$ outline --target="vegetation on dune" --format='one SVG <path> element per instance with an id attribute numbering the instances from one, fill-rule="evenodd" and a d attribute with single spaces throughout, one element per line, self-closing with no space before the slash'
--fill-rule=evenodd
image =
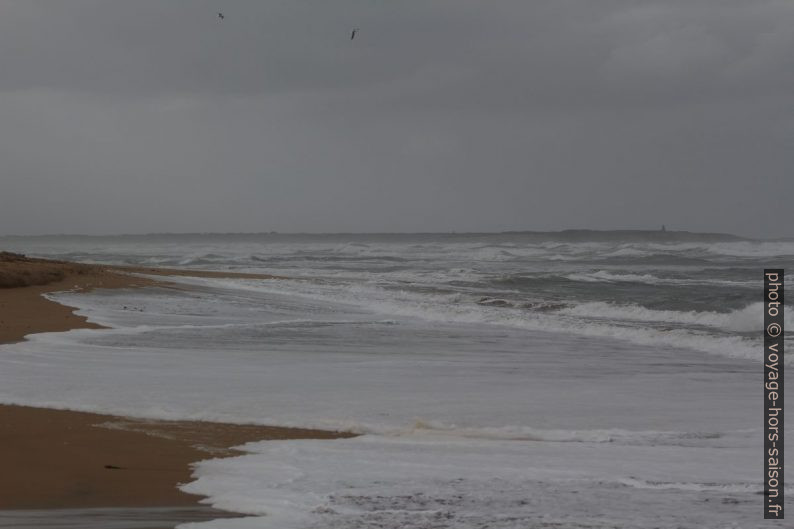
<path id="1" fill-rule="evenodd" d="M 90 272 L 95 268 L 89 265 L 33 258 L 19 254 L 8 252 L 0 252 L 0 288 L 11 288 L 40 285 L 44 285 L 62 280 L 69 275 L 82 275 Z"/>

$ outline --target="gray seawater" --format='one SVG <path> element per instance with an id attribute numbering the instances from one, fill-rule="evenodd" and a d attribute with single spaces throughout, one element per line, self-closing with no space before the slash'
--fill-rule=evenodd
<path id="1" fill-rule="evenodd" d="M 568 232 L 552 234 L 258 235 L 157 235 L 153 236 L 2 238 L 0 248 L 38 256 L 108 263 L 269 273 L 290 278 L 275 280 L 179 279 L 188 289 L 123 290 L 54 296 L 114 329 L 37 336 L 24 343 L 0 347 L 0 401 L 148 416 L 351 429 L 365 435 L 351 440 L 254 443 L 246 456 L 202 463 L 187 490 L 209 496 L 214 506 L 254 517 L 197 524 L 203 528 L 438 528 L 482 529 L 486 527 L 713 528 L 774 527 L 761 521 L 760 377 L 762 268 L 791 268 L 794 246 L 791 241 L 749 241 L 728 236 L 669 233 Z"/>
<path id="2" fill-rule="evenodd" d="M 794 264 L 794 241 L 752 241 L 726 235 L 677 232 L 603 232 L 571 231 L 550 233 L 458 234 L 345 234 L 321 235 L 241 234 L 150 235 L 103 237 L 60 236 L 48 237 L 0 237 L 0 248 L 43 257 L 105 263 L 271 273 L 311 281 L 329 290 L 329 295 L 374 304 L 399 300 L 407 305 L 412 294 L 413 309 L 456 312 L 459 307 L 474 303 L 482 308 L 482 317 L 491 322 L 502 318 L 507 322 L 542 315 L 553 331 L 555 321 L 564 326 L 581 323 L 596 334 L 620 335 L 623 328 L 636 335 L 646 330 L 669 332 L 675 344 L 700 343 L 711 337 L 758 341 L 762 276 L 763 268 L 791 269 Z M 749 354 L 741 346 L 736 355 Z"/>

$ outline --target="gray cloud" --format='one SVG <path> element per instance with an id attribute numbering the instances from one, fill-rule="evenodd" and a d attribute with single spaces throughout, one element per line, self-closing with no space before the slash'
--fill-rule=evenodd
<path id="1" fill-rule="evenodd" d="M 792 236 L 792 146 L 794 142 L 794 6 L 788 1 L 693 0 L 683 1 L 379 1 L 68 1 L 5 0 L 0 8 L 0 233 L 202 231 L 403 231 L 655 227 L 663 223 L 679 229 L 730 231 L 755 236 Z M 348 40 L 351 27 L 362 28 L 355 41 Z"/>

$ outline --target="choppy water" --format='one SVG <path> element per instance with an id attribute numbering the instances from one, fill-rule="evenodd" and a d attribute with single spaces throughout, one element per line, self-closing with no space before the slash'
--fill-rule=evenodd
<path id="1" fill-rule="evenodd" d="M 34 336 L 30 342 L 0 348 L 0 401 L 162 417 L 343 428 L 367 434 L 352 440 L 272 442 L 249 445 L 251 455 L 201 464 L 189 491 L 210 495 L 214 505 L 264 518 L 213 521 L 208 527 L 463 527 L 761 527 L 760 413 L 761 293 L 763 268 L 792 268 L 794 243 L 747 241 L 715 236 L 576 232 L 559 234 L 447 235 L 270 235 L 0 238 L 0 247 L 40 256 L 112 263 L 259 272 L 288 276 L 289 280 L 178 279 L 193 290 L 156 289 L 55 296 L 114 329 Z"/>

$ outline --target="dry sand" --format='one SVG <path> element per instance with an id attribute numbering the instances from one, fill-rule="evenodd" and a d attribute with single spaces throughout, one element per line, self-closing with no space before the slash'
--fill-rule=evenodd
<path id="1" fill-rule="evenodd" d="M 233 454 L 228 448 L 245 442 L 272 439 L 327 439 L 351 436 L 344 433 L 301 429 L 199 422 L 152 421 L 69 411 L 0 405 L 0 509 L 20 509 L 94 507 L 152 507 L 196 504 L 199 498 L 182 493 L 176 486 L 190 480 L 190 464 L 203 459 Z M 159 285 L 168 287 L 168 283 L 132 276 L 129 272 L 157 275 L 183 275 L 211 277 L 273 278 L 261 275 L 89 265 L 32 259 L 0 251 L 0 344 L 18 341 L 32 333 L 99 327 L 74 314 L 73 309 L 45 299 L 43 293 L 67 290 L 84 291 L 96 288 L 128 288 Z"/>

